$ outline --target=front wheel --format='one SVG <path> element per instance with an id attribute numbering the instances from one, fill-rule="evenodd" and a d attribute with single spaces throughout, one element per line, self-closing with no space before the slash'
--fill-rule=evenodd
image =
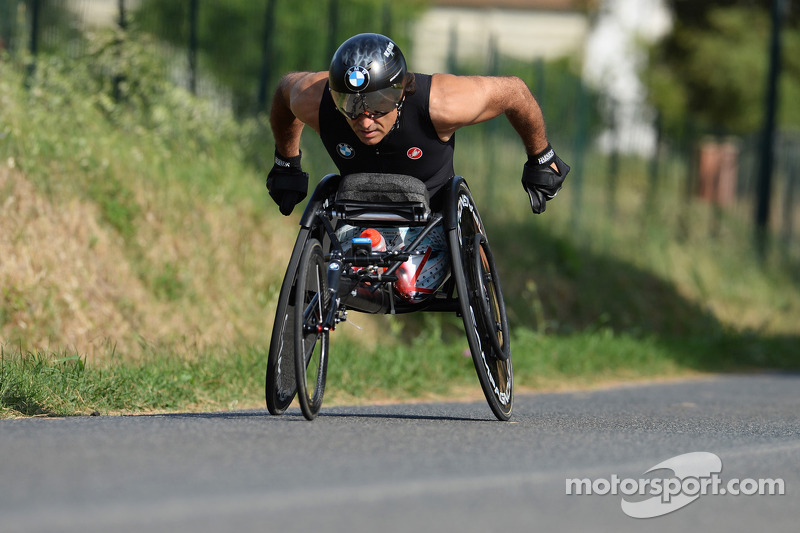
<path id="1" fill-rule="evenodd" d="M 275 315 L 269 350 L 266 375 L 266 401 L 269 412 L 273 415 L 282 415 L 292 402 L 296 394 L 295 359 L 294 350 L 295 290 L 299 261 L 309 234 L 309 229 L 301 229 L 296 241 L 281 288 Z"/>
<path id="2" fill-rule="evenodd" d="M 453 272 L 466 334 L 476 371 L 487 402 L 497 418 L 504 421 L 510 419 L 513 402 L 513 371 L 505 307 L 497 273 L 480 216 L 466 184 L 462 182 L 458 187 L 456 202 L 456 229 L 449 232 L 448 238 L 453 262 Z"/>
<path id="3" fill-rule="evenodd" d="M 297 384 L 297 393 L 302 412 L 308 420 L 313 420 L 321 408 L 326 379 L 329 341 L 329 332 L 322 326 L 332 303 L 328 290 L 327 269 L 320 241 L 313 237 L 306 242 L 299 264 L 295 289 L 294 326 L 295 373 Z"/>

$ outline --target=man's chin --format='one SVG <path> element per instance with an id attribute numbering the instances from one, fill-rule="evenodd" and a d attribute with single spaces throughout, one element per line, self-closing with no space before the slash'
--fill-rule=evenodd
<path id="1" fill-rule="evenodd" d="M 377 144 L 382 140 L 382 136 L 378 135 L 370 136 L 358 135 L 361 142 L 365 145 L 369 146 L 373 146 Z"/>

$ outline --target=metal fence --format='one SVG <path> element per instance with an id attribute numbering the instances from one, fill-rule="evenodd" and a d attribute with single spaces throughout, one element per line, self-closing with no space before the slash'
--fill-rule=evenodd
<path id="1" fill-rule="evenodd" d="M 708 137 L 693 129 L 687 116 L 686 134 L 679 138 L 666 138 L 661 131 L 657 114 L 645 106 L 629 106 L 593 91 L 563 63 L 546 64 L 540 61 L 526 64 L 500 57 L 496 51 L 488 52 L 489 64 L 461 65 L 452 57 L 447 68 L 456 74 L 476 70 L 492 74 L 516 74 L 526 80 L 542 104 L 555 142 L 574 164 L 571 176 L 572 213 L 576 227 L 589 222 L 588 216 L 614 218 L 617 214 L 619 177 L 632 172 L 640 174 L 647 183 L 641 208 L 648 211 L 653 198 L 676 205 L 698 199 L 711 205 L 720 215 L 709 225 L 708 234 L 713 239 L 723 215 L 749 223 L 754 219 L 760 148 L 758 138 Z M 258 53 L 238 69 L 232 66 L 242 58 L 229 56 L 230 71 L 212 68 L 214 41 L 222 36 L 201 34 L 198 12 L 215 0 L 170 2 L 182 17 L 179 26 L 167 32 L 178 37 L 162 44 L 163 55 L 168 57 L 169 77 L 176 83 L 223 106 L 235 108 L 239 114 L 263 111 L 280 72 L 301 69 L 325 69 L 336 44 L 368 20 L 372 29 L 408 39 L 408 20 L 398 20 L 392 2 L 380 0 L 334 0 L 307 2 L 264 0 L 259 3 L 259 18 L 229 34 L 257 43 Z M 65 54 L 77 58 L 86 52 L 82 33 L 99 26 L 114 26 L 143 33 L 164 34 L 163 22 L 147 11 L 155 4 L 146 0 L 0 0 L 0 51 L 34 69 L 38 54 Z M 786 258 L 800 259 L 800 243 L 797 226 L 800 222 L 800 132 L 781 132 L 776 148 L 770 220 L 774 245 Z M 496 143 L 514 138 L 513 130 L 495 121 L 482 126 L 473 136 Z M 602 190 L 605 204 L 601 210 L 586 207 L 584 186 Z M 313 10 L 298 26 L 293 26 L 298 10 Z M 291 10 L 295 19 L 284 19 Z M 491 148 L 489 158 L 499 151 Z"/>

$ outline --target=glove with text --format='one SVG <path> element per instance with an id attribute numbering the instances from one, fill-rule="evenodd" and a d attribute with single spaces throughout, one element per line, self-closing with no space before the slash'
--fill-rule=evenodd
<path id="1" fill-rule="evenodd" d="M 529 197 L 532 210 L 534 214 L 540 214 L 546 210 L 546 201 L 554 199 L 561 187 L 570 169 L 555 153 L 550 143 L 543 151 L 535 155 L 529 155 L 524 167 L 521 181 Z M 558 170 L 553 168 L 554 164 Z"/>
<path id="2" fill-rule="evenodd" d="M 296 205 L 302 201 L 307 195 L 309 177 L 308 173 L 302 171 L 300 160 L 302 153 L 297 156 L 288 158 L 281 155 L 276 148 L 275 155 L 275 163 L 268 175 L 266 183 L 270 196 L 279 207 L 281 213 L 286 216 L 290 215 Z"/>

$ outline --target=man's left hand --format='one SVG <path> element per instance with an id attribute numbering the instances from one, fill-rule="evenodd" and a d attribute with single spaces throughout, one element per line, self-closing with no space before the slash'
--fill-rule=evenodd
<path id="1" fill-rule="evenodd" d="M 561 188 L 564 181 L 571 168 L 557 156 L 549 143 L 543 151 L 535 155 L 529 155 L 523 169 L 522 184 L 529 196 L 532 210 L 534 214 L 539 214 L 545 211 L 547 201 L 553 199 Z"/>

